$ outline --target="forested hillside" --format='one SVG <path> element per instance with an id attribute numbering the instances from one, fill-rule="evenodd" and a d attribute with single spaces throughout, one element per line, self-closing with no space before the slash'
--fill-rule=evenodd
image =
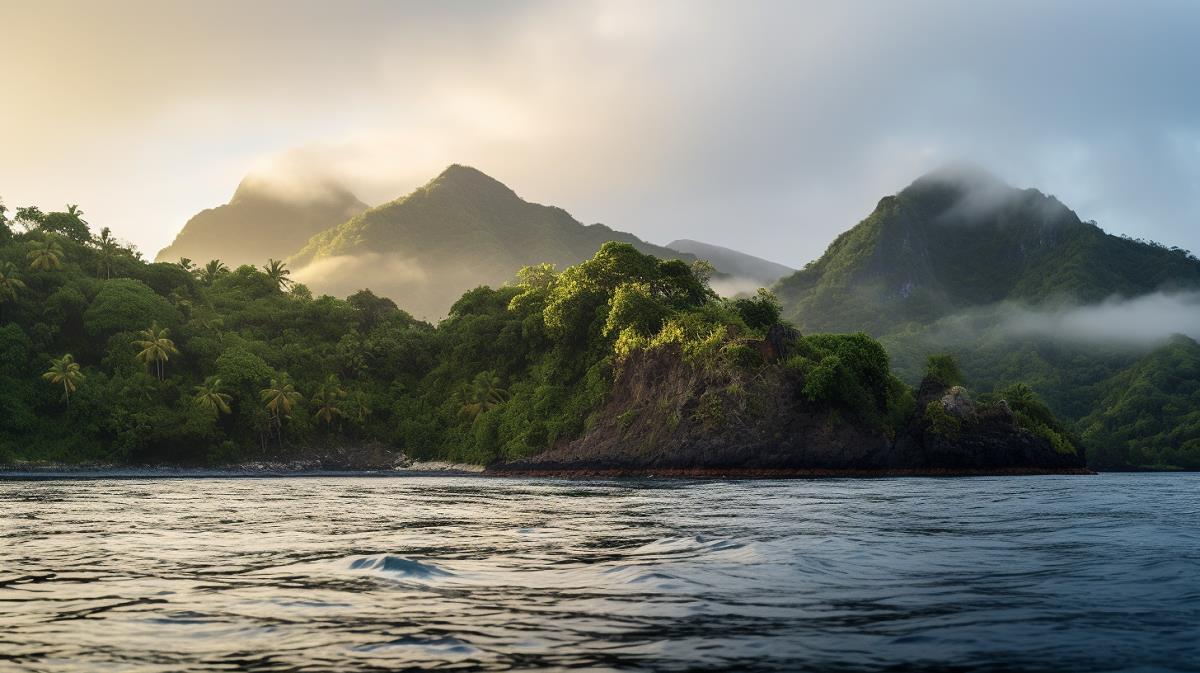
<path id="1" fill-rule="evenodd" d="M 1033 189 L 1015 189 L 978 170 L 958 168 L 928 174 L 894 196 L 884 197 L 870 216 L 837 238 L 820 258 L 778 284 L 776 290 L 785 307 L 785 315 L 805 331 L 849 331 L 861 329 L 880 337 L 909 323 L 926 324 L 966 309 L 1007 301 L 1030 304 L 1098 302 L 1114 295 L 1130 297 L 1162 289 L 1200 288 L 1200 262 L 1187 251 L 1107 234 L 1093 222 L 1083 222 L 1058 200 Z"/>
<path id="2" fill-rule="evenodd" d="M 696 259 L 689 255 L 646 243 L 634 236 L 599 224 L 583 225 L 560 208 L 527 202 L 502 183 L 473 168 L 454 164 L 424 186 L 405 197 L 369 210 L 317 235 L 288 261 L 300 277 L 320 291 L 343 295 L 365 285 L 395 300 L 417 316 L 439 320 L 463 292 L 480 285 L 498 285 L 509 279 L 516 268 L 549 262 L 560 269 L 587 259 L 606 241 L 626 242 L 643 252 L 663 258 Z"/>
<path id="3" fill-rule="evenodd" d="M 743 420 L 747 409 L 766 409 L 742 383 L 772 379 L 791 383 L 771 390 L 788 415 L 802 408 L 808 422 L 788 439 L 804 447 L 806 434 L 844 427 L 890 441 L 898 432 L 944 432 L 913 403 L 913 392 L 891 375 L 883 349 L 866 335 L 801 337 L 779 322 L 779 307 L 770 292 L 732 301 L 718 298 L 707 286 L 707 266 L 654 258 L 624 243 L 606 242 L 592 258 L 558 273 L 547 264 L 524 267 L 509 286 L 476 288 L 462 295 L 437 327 L 414 319 L 389 300 L 362 289 L 344 299 L 314 295 L 280 262 L 231 269 L 215 260 L 203 266 L 146 262 L 104 230 L 94 237 L 77 207 L 60 213 L 19 208 L 13 220 L 0 213 L 0 461 L 235 463 L 266 458 L 295 458 L 341 447 L 371 445 L 417 457 L 492 463 L 534 455 L 581 436 L 610 400 L 616 365 L 637 354 L 658 353 L 716 382 L 717 389 L 700 388 L 684 422 L 712 431 Z M 1023 431 L 1007 407 L 989 422 L 1050 456 L 1052 465 L 1079 454 L 1059 427 L 1039 420 Z M 713 405 L 732 404 L 728 418 Z M 724 448 L 737 454 L 738 440 Z"/>
<path id="4" fill-rule="evenodd" d="M 1115 298 L 1131 298 L 1153 293 L 1193 292 L 1200 287 L 1200 262 L 1187 250 L 1107 234 L 1092 222 L 1083 222 L 1060 202 L 1033 189 L 1017 190 L 976 169 L 955 168 L 928 174 L 894 196 L 884 197 L 870 217 L 837 238 L 820 258 L 776 286 L 786 314 L 805 330 L 854 331 L 862 328 L 885 343 L 900 376 L 915 384 L 930 353 L 950 353 L 961 363 L 969 384 L 980 390 L 1001 390 L 1017 382 L 1028 382 L 1056 413 L 1071 421 L 1093 449 L 1091 459 L 1103 467 L 1200 467 L 1200 428 L 1195 421 L 1193 388 L 1200 384 L 1200 374 L 1182 366 L 1174 377 L 1146 377 L 1146 370 L 1163 372 L 1162 362 L 1186 359 L 1188 338 L 1179 336 L 1166 345 L 1105 339 L 1103 324 L 1091 324 L 1092 333 L 1023 332 L 1012 327 L 1021 321 Z M 1112 311 L 1109 320 L 1122 320 L 1121 311 Z"/>

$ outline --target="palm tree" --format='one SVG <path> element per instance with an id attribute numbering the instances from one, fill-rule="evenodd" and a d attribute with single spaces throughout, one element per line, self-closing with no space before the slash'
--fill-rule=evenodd
<path id="1" fill-rule="evenodd" d="M 138 333 L 144 338 L 131 343 L 142 350 L 137 355 L 138 359 L 150 366 L 154 366 L 160 382 L 163 378 L 163 366 L 171 354 L 179 353 L 173 341 L 169 339 L 169 331 L 165 328 L 160 330 L 155 322 L 148 328 Z"/>
<path id="2" fill-rule="evenodd" d="M 198 269 L 190 258 L 181 257 L 177 264 L 178 266 L 191 275 L 197 275 Z"/>
<path id="3" fill-rule="evenodd" d="M 232 397 L 224 392 L 221 379 L 217 377 L 210 377 L 206 378 L 202 385 L 195 386 L 195 394 L 193 399 L 196 404 L 211 413 L 214 418 L 221 414 L 231 414 L 230 404 Z"/>
<path id="4" fill-rule="evenodd" d="M 331 374 L 312 396 L 311 401 L 313 406 L 316 410 L 316 417 L 328 425 L 332 424 L 335 418 L 340 418 L 345 414 L 338 404 L 339 400 L 346 398 L 347 392 L 341 385 L 336 376 Z"/>
<path id="5" fill-rule="evenodd" d="M 212 285 L 217 278 L 225 274 L 229 273 L 229 268 L 219 260 L 214 259 L 208 262 L 199 273 L 200 280 L 206 285 Z"/>
<path id="6" fill-rule="evenodd" d="M 295 404 L 302 400 L 302 396 L 289 381 L 272 379 L 268 388 L 262 389 L 260 394 L 274 424 L 279 432 L 281 440 L 282 430 L 282 421 L 283 417 L 289 417 Z"/>
<path id="7" fill-rule="evenodd" d="M 62 267 L 61 259 L 63 254 L 62 248 L 56 241 L 48 238 L 35 244 L 27 254 L 27 258 L 30 262 L 30 269 L 38 271 L 57 269 Z"/>
<path id="8" fill-rule="evenodd" d="M 362 390 L 353 392 L 349 397 L 348 412 L 349 418 L 361 426 L 372 413 L 368 397 Z"/>
<path id="9" fill-rule="evenodd" d="M 11 262 L 7 262 L 2 266 L 0 266 L 0 306 L 8 302 L 16 299 L 18 290 L 22 290 L 26 287 L 24 283 L 17 274 L 17 268 Z"/>
<path id="10" fill-rule="evenodd" d="M 461 408 L 461 412 L 469 416 L 474 420 L 482 413 L 490 410 L 498 406 L 508 399 L 509 395 L 508 391 L 500 387 L 501 380 L 498 375 L 490 371 L 478 373 L 467 391 L 466 402 Z"/>
<path id="11" fill-rule="evenodd" d="M 1037 397 L 1032 388 L 1024 383 L 1016 383 L 1003 391 L 1002 394 L 1008 403 L 1017 405 L 1028 404 L 1037 400 Z"/>
<path id="12" fill-rule="evenodd" d="M 80 222 L 84 224 L 88 223 L 82 219 L 83 212 L 77 204 L 67 204 L 67 214 L 72 216 Z"/>
<path id="13" fill-rule="evenodd" d="M 71 394 L 76 391 L 78 385 L 85 377 L 81 370 L 80 365 L 74 361 L 73 356 L 67 353 L 60 358 L 51 360 L 51 368 L 42 375 L 43 379 L 55 385 L 62 385 L 67 406 L 69 407 L 69 399 Z"/>
<path id="14" fill-rule="evenodd" d="M 281 292 L 294 282 L 289 278 L 290 272 L 284 262 L 273 259 L 269 259 L 268 264 L 263 267 L 264 271 Z"/>
<path id="15" fill-rule="evenodd" d="M 104 227 L 101 231 L 100 235 L 96 241 L 98 250 L 97 261 L 97 272 L 104 274 L 104 278 L 111 278 L 113 262 L 116 256 L 117 244 L 108 227 Z"/>

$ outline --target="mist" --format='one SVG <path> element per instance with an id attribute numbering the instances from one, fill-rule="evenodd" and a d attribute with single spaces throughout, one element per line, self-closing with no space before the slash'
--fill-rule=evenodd
<path id="1" fill-rule="evenodd" d="M 722 297 L 728 298 L 732 298 L 742 294 L 754 294 L 760 287 L 764 287 L 760 281 L 751 278 L 736 276 L 726 276 L 728 277 L 714 278 L 710 279 L 709 284 L 712 290 Z"/>
<path id="2" fill-rule="evenodd" d="M 1074 219 L 1072 211 L 1055 197 L 1034 189 L 1018 189 L 984 169 L 962 161 L 956 161 L 938 169 L 921 178 L 921 182 L 950 185 L 962 191 L 958 199 L 938 217 L 945 223 L 966 224 L 993 221 L 997 218 L 1003 218 L 1006 210 L 1013 207 L 1020 207 L 1027 213 L 1031 205 L 1044 224 L 1062 221 L 1065 217 Z"/>
<path id="3" fill-rule="evenodd" d="M 1016 336 L 1042 336 L 1089 342 L 1113 342 L 1132 345 L 1153 345 L 1175 334 L 1183 334 L 1195 339 L 1200 339 L 1200 292 L 1183 292 L 1175 293 L 1158 292 L 1133 298 L 1111 298 L 1098 304 L 1066 307 L 1053 310 L 1016 309 L 1001 322 L 1001 330 Z"/>

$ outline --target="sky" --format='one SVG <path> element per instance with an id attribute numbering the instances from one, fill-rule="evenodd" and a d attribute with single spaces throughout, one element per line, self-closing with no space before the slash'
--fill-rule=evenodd
<path id="1" fill-rule="evenodd" d="M 12 206 L 79 204 L 94 227 L 106 226 L 153 257 L 196 211 L 226 202 L 246 173 L 267 174 L 296 189 L 329 176 L 343 181 L 372 206 L 402 196 L 453 163 L 473 164 L 532 201 L 561 206 L 585 223 L 601 222 L 661 244 L 676 238 L 703 239 L 798 267 L 819 255 L 832 238 L 870 213 L 880 196 L 896 192 L 925 171 L 959 160 L 980 164 L 1015 186 L 1040 188 L 1110 231 L 1200 249 L 1200 2 L 767 2 L 701 1 L 419 3 L 332 1 L 77 2 L 0 0 L 0 199 Z"/>

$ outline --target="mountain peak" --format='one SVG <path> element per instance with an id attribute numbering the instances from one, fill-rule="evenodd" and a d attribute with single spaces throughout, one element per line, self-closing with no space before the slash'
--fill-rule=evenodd
<path id="1" fill-rule="evenodd" d="M 171 244 L 159 252 L 155 259 L 162 261 L 188 257 L 200 262 L 219 258 L 231 266 L 261 263 L 269 258 L 284 258 L 301 248 L 314 234 L 339 224 L 366 210 L 367 206 L 339 183 L 331 179 L 289 180 L 268 174 L 251 174 L 242 179 L 229 203 L 204 210 L 190 218 Z"/>
<path id="2" fill-rule="evenodd" d="M 933 189 L 951 189 L 960 193 L 984 191 L 998 192 L 1015 190 L 1012 186 L 979 165 L 963 161 L 958 161 L 945 164 L 926 173 L 911 183 L 904 191 L 908 193 Z"/>
<path id="3" fill-rule="evenodd" d="M 234 204 L 253 202 L 272 202 L 298 205 L 315 204 L 331 204 L 341 206 L 352 206 L 359 210 L 366 209 L 365 205 L 345 186 L 333 179 L 292 180 L 278 178 L 270 175 L 251 173 L 244 177 L 238 185 L 229 203 Z"/>
<path id="4" fill-rule="evenodd" d="M 450 189 L 460 194 L 482 194 L 518 198 L 516 194 L 510 188 L 494 178 L 473 167 L 460 164 L 452 164 L 426 185 L 425 190 L 434 191 L 441 189 Z"/>

